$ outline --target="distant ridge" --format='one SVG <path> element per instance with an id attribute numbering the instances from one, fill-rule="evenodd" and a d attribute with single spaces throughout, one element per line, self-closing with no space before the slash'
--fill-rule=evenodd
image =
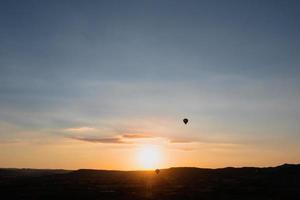
<path id="1" fill-rule="evenodd" d="M 100 169 L 92 169 L 84 168 L 76 170 L 60 169 L 46 169 L 40 168 L 42 169 L 36 168 L 0 168 L 0 173 L 6 171 L 12 171 L 10 172 L 17 171 L 27 173 L 42 172 L 46 172 L 44 173 L 51 172 L 63 173 L 72 172 L 130 172 L 149 171 L 153 171 L 151 170 L 120 170 Z M 218 170 L 245 169 L 266 169 L 287 168 L 300 167 L 300 164 L 294 164 L 284 163 L 284 164 L 276 166 L 264 167 L 253 167 L 249 166 L 241 167 L 231 167 L 215 168 L 211 168 L 191 167 L 177 167 L 163 168 L 160 170 Z"/>
<path id="2" fill-rule="evenodd" d="M 160 173 L 156 174 L 154 170 L 150 171 L 127 171 L 90 169 L 68 170 L 26 169 L 0 169 L 0 194 L 8 199 L 78 199 L 131 200 L 163 200 L 167 199 L 176 200 L 194 199 L 211 200 L 218 199 L 243 200 L 254 199 L 259 200 L 272 199 L 299 199 L 300 195 L 300 164 L 285 164 L 275 167 L 230 167 L 214 169 L 190 167 L 174 167 L 166 169 L 160 169 Z"/>

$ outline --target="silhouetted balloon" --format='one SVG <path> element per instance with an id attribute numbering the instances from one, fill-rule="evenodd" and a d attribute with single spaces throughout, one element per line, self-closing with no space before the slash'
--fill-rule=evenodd
<path id="1" fill-rule="evenodd" d="M 159 174 L 160 172 L 159 168 L 158 170 L 157 168 L 155 171 L 156 174 Z"/>
<path id="2" fill-rule="evenodd" d="M 184 118 L 183 121 L 186 125 L 188 123 L 188 119 L 186 118 Z"/>

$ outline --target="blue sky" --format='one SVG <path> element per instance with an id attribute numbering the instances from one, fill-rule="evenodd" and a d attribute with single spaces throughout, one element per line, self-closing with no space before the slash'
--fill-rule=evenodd
<path id="1" fill-rule="evenodd" d="M 79 138 L 75 133 L 65 133 L 73 129 L 87 130 L 86 135 L 80 135 L 80 139 L 89 143 L 91 138 L 101 143 L 101 139 L 114 138 L 126 133 L 143 134 L 174 140 L 178 138 L 197 143 L 195 149 L 200 148 L 202 143 L 232 143 L 240 145 L 248 144 L 250 149 L 263 149 L 273 155 L 295 155 L 289 160 L 288 156 L 275 157 L 275 161 L 270 164 L 288 161 L 298 162 L 300 150 L 297 146 L 300 140 L 299 133 L 300 103 L 300 39 L 300 2 L 291 0 L 283 1 L 236 1 L 191 1 L 166 0 L 160 1 L 151 0 L 125 1 L 90 1 L 0 1 L 0 143 L 5 144 L 35 140 L 39 143 L 48 143 L 50 138 L 56 142 L 61 140 Z M 179 124 L 184 116 L 191 119 L 190 127 L 183 131 Z M 237 157 L 233 154 L 228 157 L 226 164 L 232 164 Z M 289 146 L 283 150 L 277 146 L 283 143 Z M 4 165 L 12 166 L 12 162 Z M 13 149 L 14 145 L 6 148 Z"/>

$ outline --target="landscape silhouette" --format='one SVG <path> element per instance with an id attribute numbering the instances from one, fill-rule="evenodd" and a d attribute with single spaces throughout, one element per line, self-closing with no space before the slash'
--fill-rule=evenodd
<path id="1" fill-rule="evenodd" d="M 6 199 L 97 199 L 109 200 L 118 199 L 129 200 L 154 199 L 158 200 L 163 199 L 172 199 L 176 200 L 185 199 L 201 199 L 205 200 L 216 199 L 255 199 L 259 200 L 272 199 L 276 200 L 297 199 L 300 194 L 300 165 L 285 164 L 277 167 L 259 168 L 254 167 L 232 168 L 232 167 L 216 169 L 194 168 L 189 167 L 162 169 L 158 171 L 153 170 L 143 171 L 90 170 L 92 169 L 68 170 L 16 169 L 0 169 L 0 195 Z"/>

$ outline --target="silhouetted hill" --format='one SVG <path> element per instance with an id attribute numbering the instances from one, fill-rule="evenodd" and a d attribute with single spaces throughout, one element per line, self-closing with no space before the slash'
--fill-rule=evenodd
<path id="1" fill-rule="evenodd" d="M 162 169 L 158 175 L 153 171 L 121 171 L 81 169 L 76 171 L 58 170 L 8 169 L 0 169 L 0 193 L 8 199 L 116 199 L 126 199 L 130 200 L 141 199 L 178 199 L 182 200 L 195 199 L 272 199 L 300 199 L 300 165 L 285 164 L 277 167 L 259 168 L 250 167 L 236 168 L 209 169 L 195 168 L 178 168 Z"/>
<path id="2" fill-rule="evenodd" d="M 7 177 L 12 177 L 29 176 L 39 176 L 53 174 L 60 174 L 70 172 L 70 170 L 54 169 L 56 170 L 50 169 L 29 169 L 23 168 L 25 169 L 6 168 L 0 168 L 0 178 Z"/>
<path id="3" fill-rule="evenodd" d="M 70 172 L 70 170 L 54 169 L 56 170 L 50 169 L 25 169 L 5 168 L 0 169 L 0 183 L 6 181 L 21 180 L 19 179 L 38 177 L 47 175 L 58 174 L 62 174 Z"/>

